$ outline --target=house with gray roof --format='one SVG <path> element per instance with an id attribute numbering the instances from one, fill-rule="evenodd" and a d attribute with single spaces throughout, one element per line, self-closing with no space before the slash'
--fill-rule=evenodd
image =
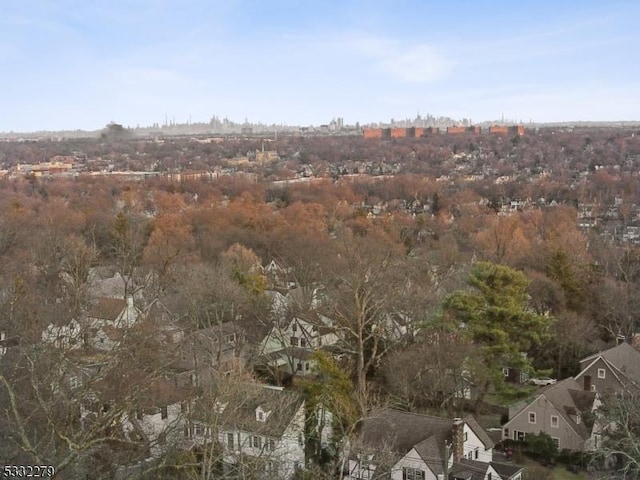
<path id="1" fill-rule="evenodd" d="M 580 363 L 581 371 L 575 378 L 583 384 L 585 389 L 596 391 L 602 396 L 607 396 L 617 394 L 630 389 L 640 394 L 640 352 L 628 343 L 624 342 L 617 346 L 597 353 L 582 359 Z"/>
<path id="2" fill-rule="evenodd" d="M 186 448 L 205 448 L 213 443 L 222 449 L 221 461 L 224 478 L 236 475 L 260 479 L 288 479 L 305 466 L 306 429 L 305 400 L 299 393 L 276 387 L 249 382 L 224 383 L 209 395 L 204 395 L 191 408 L 185 428 L 185 442 L 192 444 Z M 315 415 L 325 415 L 321 423 L 327 427 L 316 432 L 321 444 L 326 445 L 332 437 L 330 412 L 323 409 Z"/>
<path id="3" fill-rule="evenodd" d="M 508 422 L 503 426 L 502 439 L 524 440 L 528 434 L 536 434 L 544 432 L 550 435 L 560 450 L 565 449 L 576 451 L 588 451 L 597 448 L 600 442 L 596 427 L 594 430 L 595 411 L 600 405 L 599 397 L 596 392 L 583 389 L 580 383 L 573 378 L 569 378 L 539 390 L 532 398 L 520 403 L 514 408 L 510 409 Z"/>
<path id="4" fill-rule="evenodd" d="M 408 480 L 474 479 L 519 480 L 522 470 L 518 469 L 507 475 L 507 469 L 502 469 L 504 476 L 493 467 L 493 447 L 494 443 L 473 416 L 451 419 L 394 410 L 384 410 L 362 421 L 357 437 L 351 445 L 345 463 L 344 478 L 350 480 L 371 480 L 377 478 L 389 478 L 393 480 Z"/>

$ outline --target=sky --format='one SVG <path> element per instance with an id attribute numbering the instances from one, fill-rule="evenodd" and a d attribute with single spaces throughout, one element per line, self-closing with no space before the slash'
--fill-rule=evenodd
<path id="1" fill-rule="evenodd" d="M 162 124 L 166 117 L 180 123 L 209 121 L 213 115 L 232 120 L 307 126 L 327 123 L 334 117 L 343 117 L 345 124 L 384 122 L 429 114 L 479 122 L 504 118 L 527 122 L 640 120 L 640 28 L 640 1 L 540 0 L 533 2 L 493 0 L 126 0 L 0 0 L 0 131 L 29 132 L 41 130 L 97 130 L 112 121 L 128 126 Z"/>

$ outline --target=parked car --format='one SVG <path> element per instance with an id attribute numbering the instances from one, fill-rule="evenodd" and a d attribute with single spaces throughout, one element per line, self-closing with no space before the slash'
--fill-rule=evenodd
<path id="1" fill-rule="evenodd" d="M 546 377 L 541 377 L 539 378 L 534 378 L 530 379 L 530 383 L 535 385 L 542 386 L 552 385 L 557 383 L 557 380 L 552 378 Z"/>

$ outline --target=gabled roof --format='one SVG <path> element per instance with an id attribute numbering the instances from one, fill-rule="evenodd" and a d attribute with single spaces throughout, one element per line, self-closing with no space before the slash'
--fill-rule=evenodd
<path id="1" fill-rule="evenodd" d="M 235 383 L 232 388 L 227 388 L 225 392 L 213 393 L 216 402 L 226 406 L 217 415 L 219 424 L 229 429 L 238 430 L 254 434 L 275 437 L 281 437 L 293 420 L 296 414 L 304 403 L 303 397 L 297 393 L 274 387 L 248 382 Z M 200 402 L 195 405 L 195 418 L 206 424 L 211 408 L 210 402 Z M 258 421 L 256 417 L 256 410 L 259 406 L 265 412 L 271 412 L 264 421 Z"/>
<path id="2" fill-rule="evenodd" d="M 489 435 L 486 431 L 477 421 L 473 415 L 469 415 L 463 419 L 464 421 L 480 440 L 484 445 L 486 449 L 492 448 L 496 443 L 491 439 Z"/>
<path id="3" fill-rule="evenodd" d="M 375 448 L 385 445 L 394 452 L 404 455 L 421 442 L 434 435 L 438 435 L 444 438 L 450 438 L 454 420 L 395 410 L 387 409 L 365 419 L 361 422 L 359 435 L 364 445 Z"/>
<path id="4" fill-rule="evenodd" d="M 523 467 L 518 466 L 511 464 L 507 464 L 496 462 L 490 462 L 491 466 L 501 478 L 503 480 L 508 480 L 523 470 Z"/>
<path id="5" fill-rule="evenodd" d="M 624 342 L 617 346 L 597 353 L 589 356 L 581 360 L 581 366 L 583 370 L 598 358 L 602 358 L 608 363 L 616 368 L 620 372 L 635 383 L 640 383 L 640 352 L 626 342 Z"/>
<path id="6" fill-rule="evenodd" d="M 436 475 L 444 472 L 444 463 L 446 458 L 445 443 L 448 438 L 445 432 L 440 432 L 431 436 L 414 446 L 415 450 L 430 469 Z"/>
<path id="7" fill-rule="evenodd" d="M 554 385 L 547 386 L 537 393 L 534 398 L 524 403 L 517 413 L 510 418 L 510 422 L 528 408 L 541 397 L 545 397 L 573 430 L 584 440 L 588 439 L 591 433 L 587 428 L 583 422 L 578 423 L 571 417 L 580 413 L 591 411 L 596 398 L 596 392 L 586 391 L 582 390 L 580 384 L 573 377 L 563 380 Z"/>

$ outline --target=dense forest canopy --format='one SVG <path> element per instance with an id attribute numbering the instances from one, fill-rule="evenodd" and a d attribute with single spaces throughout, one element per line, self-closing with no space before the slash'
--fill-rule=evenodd
<path id="1" fill-rule="evenodd" d="M 167 377 L 165 351 L 153 342 L 161 317 L 151 306 L 164 305 L 163 315 L 190 323 L 192 332 L 239 319 L 247 331 L 263 326 L 271 308 L 266 293 L 276 290 L 263 270 L 273 260 L 288 272 L 289 281 L 304 290 L 310 299 L 297 305 L 301 312 L 319 302 L 318 313 L 334 320 L 342 342 L 341 364 L 321 361 L 344 396 L 344 382 L 354 382 L 355 404 L 338 397 L 326 400 L 346 412 L 345 419 L 364 414 L 380 399 L 408 408 L 455 408 L 446 393 L 450 381 L 420 367 L 421 358 L 461 375 L 460 356 L 450 353 L 467 351 L 487 392 L 501 388 L 500 371 L 506 361 L 532 372 L 547 372 L 560 379 L 576 374 L 582 357 L 639 331 L 640 219 L 640 131 L 607 129 L 542 130 L 519 137 L 442 135 L 419 139 L 376 140 L 348 137 L 195 140 L 183 138 L 148 139 L 114 135 L 97 139 L 0 143 L 0 165 L 6 174 L 0 180 L 0 331 L 6 344 L 23 346 L 25 358 L 3 359 L 3 406 L 19 398 L 26 400 L 9 415 L 0 444 L 9 445 L 9 432 L 17 431 L 22 453 L 37 452 L 37 459 L 73 464 L 85 451 L 68 445 L 97 438 L 66 437 L 71 427 L 53 432 L 50 442 L 37 443 L 21 425 L 58 413 L 46 408 L 56 402 L 36 388 L 31 380 L 49 384 L 54 381 L 33 368 L 65 361 L 26 348 L 40 343 L 49 325 L 65 325 L 91 308 L 90 279 L 97 269 L 111 269 L 124 279 L 123 297 L 142 296 L 151 320 L 125 340 L 139 346 L 134 355 L 122 354 L 105 375 L 117 378 L 134 365 L 146 374 L 125 376 L 132 385 L 146 378 Z M 55 160 L 57 156 L 72 159 L 78 171 L 68 176 L 37 176 L 17 166 Z M 392 315 L 411 325 L 401 340 L 381 330 Z M 122 180 L 108 171 L 147 171 L 159 174 L 144 180 Z M 176 179 L 171 173 L 216 172 L 205 177 Z M 277 159 L 266 163 L 255 160 L 265 150 L 277 152 Z M 87 447 L 95 463 L 99 454 Z M 437 395 L 428 388 L 440 384 Z"/>

